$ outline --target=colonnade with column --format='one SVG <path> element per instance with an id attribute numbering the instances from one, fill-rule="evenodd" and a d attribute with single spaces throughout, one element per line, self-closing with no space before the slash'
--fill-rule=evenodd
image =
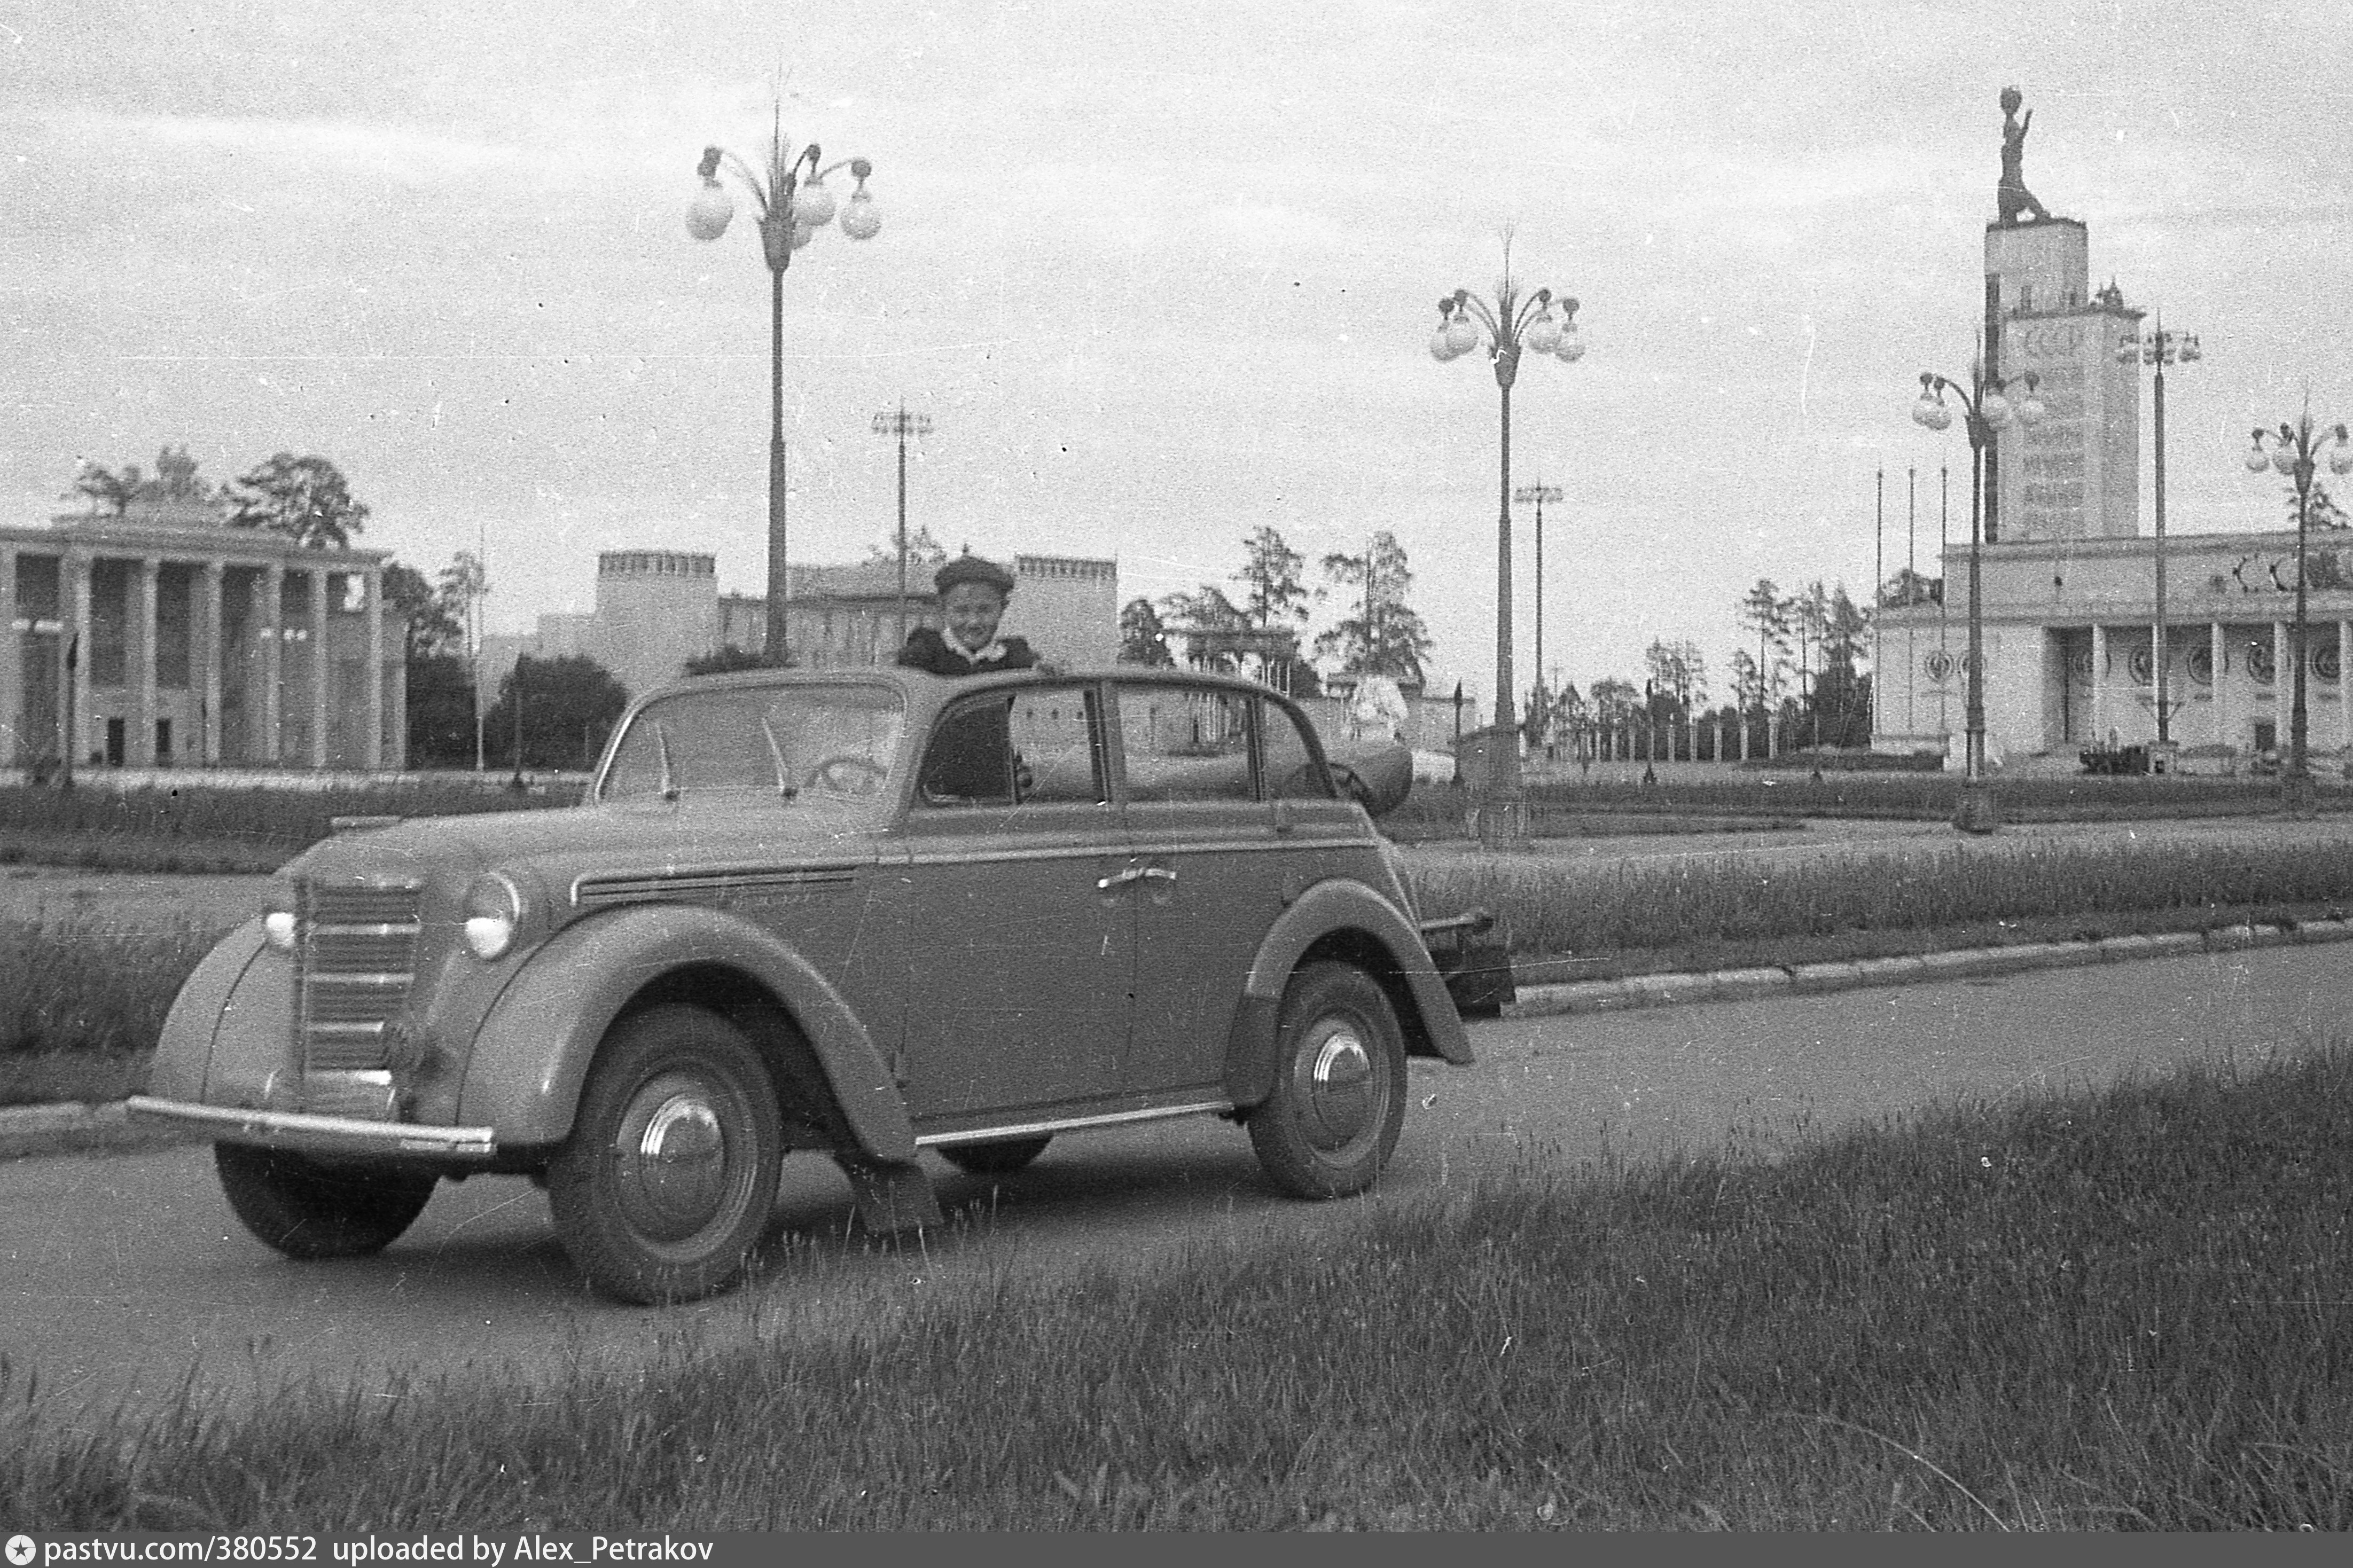
<path id="1" fill-rule="evenodd" d="M 248 764 L 326 769 L 333 762 L 376 770 L 398 764 L 396 739 L 388 748 L 385 717 L 405 681 L 386 679 L 382 557 L 353 552 L 326 556 L 289 549 L 285 559 L 238 552 L 174 550 L 164 541 L 30 540 L 23 531 L 0 541 L 0 766 L 30 763 L 62 742 L 78 763 L 99 758 L 133 766 Z M 362 593 L 360 640 L 364 646 L 365 679 L 335 706 L 331 610 L 337 578 L 358 579 Z M 170 686 L 158 678 L 167 573 L 173 576 L 174 649 L 185 639 L 185 674 L 175 656 Z M 290 679 L 308 700 L 299 755 L 288 743 L 284 695 Z M 111 591 L 101 618 L 96 584 L 122 575 L 121 630 L 115 629 Z M 118 708 L 122 723 L 119 757 L 110 758 L 100 706 Z M 293 625 L 285 613 L 288 577 L 302 581 L 302 611 Z M 30 669 L 27 650 L 43 642 L 56 667 Z M 37 689 L 49 694 L 37 713 L 28 702 Z M 237 708 L 240 734 L 229 734 L 228 712 Z M 101 650 L 114 679 L 99 679 Z M 238 591 L 248 596 L 234 615 L 230 597 Z M 345 745 L 333 747 L 340 717 Z"/>
<path id="2" fill-rule="evenodd" d="M 2274 746 L 2286 745 L 2295 669 L 2295 627 L 2292 618 L 2168 622 L 2168 696 L 2176 705 L 2168 731 L 2174 742 L 2184 745 L 2225 744 L 2244 752 L 2254 748 L 2256 723 L 2272 725 Z M 2088 628 L 2088 700 L 2084 712 L 2068 712 L 2052 741 L 2068 744 L 2143 743 L 2155 737 L 2154 626 L 2135 622 L 2094 622 Z M 2311 745 L 2317 750 L 2353 749 L 2353 702 L 2346 696 L 2345 671 L 2353 666 L 2353 616 L 2332 614 L 2308 618 L 2306 673 Z M 2070 703 L 2072 677 L 2065 659 L 2060 661 L 2061 703 Z M 2134 660 L 2144 654 L 2152 661 L 2147 680 L 2133 668 Z"/>

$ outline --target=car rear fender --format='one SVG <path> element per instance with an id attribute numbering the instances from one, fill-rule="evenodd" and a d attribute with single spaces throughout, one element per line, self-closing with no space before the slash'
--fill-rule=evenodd
<path id="1" fill-rule="evenodd" d="M 747 921 L 714 910 L 660 904 L 615 911 L 573 924 L 531 953 L 479 1028 L 467 1061 L 459 1112 L 460 1121 L 494 1126 L 501 1144 L 553 1144 L 568 1135 L 586 1076 L 610 1026 L 638 996 L 681 969 L 723 967 L 749 978 L 773 996 L 808 1043 L 848 1130 L 866 1153 L 882 1161 L 912 1161 L 915 1149 L 910 1117 L 881 1049 L 831 983 L 791 948 Z"/>
<path id="2" fill-rule="evenodd" d="M 1358 880 L 1334 878 L 1311 887 L 1282 912 L 1261 942 L 1247 980 L 1227 1046 L 1224 1084 L 1234 1105 L 1246 1108 L 1265 1100 L 1274 1081 L 1279 1007 L 1290 978 L 1303 963 L 1327 956 L 1355 963 L 1382 984 L 1395 1007 L 1409 1054 L 1439 1057 L 1456 1065 L 1475 1060 L 1458 1012 L 1413 923 L 1394 903 Z"/>

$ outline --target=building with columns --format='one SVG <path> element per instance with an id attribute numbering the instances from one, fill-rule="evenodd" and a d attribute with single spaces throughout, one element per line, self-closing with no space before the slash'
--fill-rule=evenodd
<path id="1" fill-rule="evenodd" d="M 2014 398 L 2030 373 L 2046 416 L 2036 425 L 1997 432 L 1989 445 L 1979 577 L 1988 759 L 2012 768 L 2042 756 L 2072 772 L 2085 748 L 2147 744 L 2157 739 L 2158 540 L 2139 531 L 2140 310 L 2128 307 L 2116 284 L 2091 290 L 2085 225 L 2049 216 L 1989 224 L 1985 245 L 1985 350 L 1990 372 L 2009 380 Z M 2286 744 L 2292 700 L 2296 556 L 2295 531 L 2221 533 L 2184 531 L 2175 516 L 2164 542 L 2168 736 L 2187 759 L 2246 757 Z M 1942 556 L 1941 601 L 1882 605 L 1875 627 L 1874 750 L 1937 752 L 1959 766 L 1965 718 L 1969 546 L 1966 512 Z M 2346 700 L 2344 671 L 2353 661 L 2353 535 L 2316 529 L 2306 536 L 2308 742 L 2316 752 L 2353 746 L 2353 704 Z M 1952 429 L 1957 500 L 1966 497 L 1968 447 L 1957 416 Z M 2283 486 L 2272 479 L 2252 484 L 2248 504 L 2276 513 Z"/>
<path id="2" fill-rule="evenodd" d="M 305 549 L 280 533 L 227 526 L 216 508 L 194 500 L 133 500 L 121 516 L 64 515 L 47 525 L 0 529 L 0 769 L 42 769 L 70 754 L 78 764 L 150 768 L 248 767 L 316 770 L 396 770 L 406 765 L 404 624 L 382 601 L 383 552 Z"/>

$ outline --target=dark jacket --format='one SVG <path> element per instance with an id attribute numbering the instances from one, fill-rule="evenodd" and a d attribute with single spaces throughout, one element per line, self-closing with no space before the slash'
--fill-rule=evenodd
<path id="1" fill-rule="evenodd" d="M 939 630 L 930 627 L 918 627 L 911 632 L 896 660 L 897 664 L 944 677 L 957 677 L 981 673 L 1029 668 L 1039 663 L 1035 653 L 1021 637 L 1000 637 L 994 646 L 1001 651 L 997 656 L 976 662 L 961 649 L 951 647 Z"/>

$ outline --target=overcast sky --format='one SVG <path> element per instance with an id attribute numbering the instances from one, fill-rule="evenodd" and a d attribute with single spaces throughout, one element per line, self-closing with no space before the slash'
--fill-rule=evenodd
<path id="1" fill-rule="evenodd" d="M 873 160 L 880 237 L 818 236 L 785 279 L 794 558 L 856 560 L 892 530 L 894 465 L 871 418 L 902 401 L 934 422 L 911 458 L 911 514 L 955 549 L 1116 556 L 1123 598 L 1227 578 L 1250 530 L 1269 522 L 1312 560 L 1390 528 L 1409 551 L 1442 679 L 1492 689 L 1498 393 L 1482 355 L 1438 365 L 1426 350 L 1441 293 L 1493 289 L 1510 226 L 1515 275 L 1581 299 L 1585 360 L 1525 364 L 1514 397 L 1514 478 L 1564 489 L 1546 521 L 1545 662 L 1576 683 L 1639 671 L 1652 637 L 1698 640 L 1722 695 L 1738 597 L 1756 578 L 1870 584 L 1874 469 L 1888 469 L 1889 570 L 1903 561 L 1906 467 L 1921 469 L 1923 566 L 1936 535 L 1936 468 L 1947 462 L 1966 531 L 1966 444 L 1908 422 L 1920 369 L 1966 376 L 2000 153 L 2000 89 L 2016 82 L 2034 113 L 2024 173 L 2049 210 L 2089 222 L 2094 278 L 2202 337 L 2207 358 L 2168 379 L 2169 530 L 2252 530 L 2284 519 L 2278 487 L 2240 467 L 2249 428 L 2297 410 L 2353 417 L 2353 145 L 2340 8 L 2182 3 L 1431 5 L 1241 3 L 803 5 L 225 0 L 0 0 L 0 500 L 11 523 L 58 512 L 81 459 L 120 467 L 183 442 L 216 480 L 282 449 L 330 457 L 375 511 L 364 541 L 429 571 L 485 539 L 496 629 L 591 603 L 596 550 L 648 546 L 714 552 L 723 588 L 763 590 L 768 288 L 746 197 L 724 238 L 700 245 L 681 224 L 706 142 L 757 158 L 781 78 L 787 139 Z M 1518 571 L 1521 684 L 1535 657 L 1532 528 L 1522 519 Z"/>

